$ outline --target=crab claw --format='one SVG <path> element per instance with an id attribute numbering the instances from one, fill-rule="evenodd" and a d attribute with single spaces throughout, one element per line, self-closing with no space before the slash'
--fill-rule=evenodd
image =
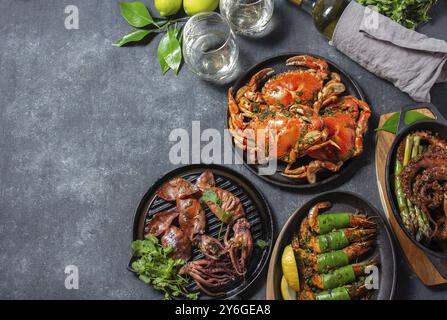
<path id="1" fill-rule="evenodd" d="M 290 58 L 286 61 L 286 65 L 289 66 L 301 66 L 316 70 L 320 73 L 323 79 L 326 79 L 329 75 L 329 67 L 327 62 L 321 59 L 316 58 L 308 55 L 301 55 L 299 56 L 295 56 Z"/>

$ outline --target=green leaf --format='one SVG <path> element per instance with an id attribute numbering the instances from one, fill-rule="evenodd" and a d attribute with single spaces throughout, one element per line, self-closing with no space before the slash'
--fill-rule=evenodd
<path id="1" fill-rule="evenodd" d="M 398 129 L 400 114 L 400 112 L 396 112 L 384 123 L 382 127 L 376 129 L 376 131 L 384 131 L 396 134 Z M 427 116 L 419 112 L 413 110 L 407 111 L 404 117 L 404 124 L 409 125 L 418 121 L 429 120 L 433 120 L 433 118 Z"/>
<path id="2" fill-rule="evenodd" d="M 164 56 L 165 52 L 164 51 L 167 45 L 166 43 L 169 41 L 168 36 L 168 34 L 165 34 L 162 38 L 159 44 L 157 52 L 157 58 L 162 71 L 163 76 L 170 68 L 166 61 Z"/>
<path id="3" fill-rule="evenodd" d="M 358 0 L 356 1 L 365 6 L 370 5 L 374 5 L 380 13 L 385 15 L 407 28 L 414 29 L 420 24 L 430 20 L 429 14 L 428 14 L 431 8 L 438 0 L 398 0 L 400 1 L 392 0 Z"/>
<path id="4" fill-rule="evenodd" d="M 208 189 L 204 191 L 202 195 L 201 200 L 205 202 L 210 202 L 220 206 L 221 202 L 221 201 L 219 197 L 215 191 L 213 190 Z"/>
<path id="5" fill-rule="evenodd" d="M 182 59 L 182 52 L 180 43 L 177 37 L 180 31 L 174 27 L 169 29 L 167 33 L 168 39 L 166 43 L 165 42 L 166 47 L 164 49 L 164 59 L 167 65 L 173 70 L 175 74 L 178 74 L 180 67 Z"/>
<path id="6" fill-rule="evenodd" d="M 409 125 L 418 121 L 431 120 L 433 120 L 433 118 L 425 115 L 416 111 L 408 111 L 405 115 L 404 119 L 404 123 L 407 125 Z"/>
<path id="7" fill-rule="evenodd" d="M 113 43 L 113 47 L 114 46 L 120 47 L 128 43 L 133 42 L 137 42 L 143 39 L 153 31 L 151 30 L 135 30 L 125 35 L 125 36 L 118 40 Z"/>
<path id="8" fill-rule="evenodd" d="M 383 125 L 382 127 L 376 129 L 376 131 L 384 131 L 396 134 L 399 122 L 400 113 L 398 112 L 396 112 L 388 119 L 386 121 Z"/>
<path id="9" fill-rule="evenodd" d="M 143 2 L 121 2 L 119 3 L 121 14 L 128 23 L 132 26 L 139 28 L 144 27 L 150 24 L 155 23 L 149 12 L 147 8 Z"/>
<path id="10" fill-rule="evenodd" d="M 264 248 L 268 247 L 268 243 L 265 241 L 261 239 L 259 239 L 256 241 L 256 245 L 261 249 L 266 249 Z"/>
<path id="11" fill-rule="evenodd" d="M 185 264 L 185 261 L 178 259 L 179 260 L 174 260 L 165 253 L 173 251 L 172 249 L 163 248 L 156 237 L 150 235 L 144 240 L 138 240 L 133 242 L 132 245 L 133 250 L 139 252 L 139 258 L 132 263 L 132 268 L 138 275 L 140 280 L 147 284 L 151 284 L 155 289 L 163 291 L 166 299 L 171 299 L 172 297 L 182 295 L 194 298 L 194 295 L 189 295 L 184 286 L 187 281 L 185 278 L 178 274 L 178 269 Z"/>
<path id="12" fill-rule="evenodd" d="M 220 220 L 225 223 L 228 223 L 231 219 L 233 216 L 234 215 L 230 212 L 226 211 L 219 207 L 217 208 L 221 216 L 221 218 Z"/>
<path id="13" fill-rule="evenodd" d="M 140 275 L 139 278 L 140 280 L 147 284 L 151 283 L 150 282 L 150 278 L 144 275 Z"/>

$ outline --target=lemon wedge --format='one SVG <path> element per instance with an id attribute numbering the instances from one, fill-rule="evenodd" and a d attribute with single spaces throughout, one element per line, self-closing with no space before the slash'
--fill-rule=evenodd
<path id="1" fill-rule="evenodd" d="M 291 288 L 289 286 L 284 276 L 283 276 L 281 280 L 281 293 L 284 301 L 285 300 L 296 300 L 297 296 L 297 293 Z"/>
<path id="2" fill-rule="evenodd" d="M 288 245 L 284 249 L 282 257 L 282 269 L 284 277 L 286 280 L 289 287 L 295 291 L 299 291 L 299 277 L 297 265 L 294 254 L 292 246 Z"/>

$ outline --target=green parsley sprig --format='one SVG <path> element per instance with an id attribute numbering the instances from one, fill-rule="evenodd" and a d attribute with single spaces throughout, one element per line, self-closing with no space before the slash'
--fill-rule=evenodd
<path id="1" fill-rule="evenodd" d="M 183 296 L 193 300 L 198 299 L 198 293 L 188 293 L 184 287 L 188 280 L 178 274 L 178 269 L 185 264 L 185 261 L 180 259 L 174 260 L 168 256 L 172 252 L 172 248 L 163 248 L 156 237 L 150 235 L 144 240 L 137 240 L 133 242 L 131 246 L 135 257 L 139 257 L 131 265 L 132 269 L 139 275 L 139 279 L 145 283 L 151 285 L 156 289 L 164 292 L 164 297 L 169 300 L 174 297 Z"/>
<path id="2" fill-rule="evenodd" d="M 380 13 L 388 17 L 407 28 L 414 29 L 419 25 L 430 20 L 429 11 L 433 5 L 438 1 L 436 0 L 398 0 L 400 1 L 392 0 L 357 0 L 358 3 L 366 6 L 371 5 L 376 7 Z"/>

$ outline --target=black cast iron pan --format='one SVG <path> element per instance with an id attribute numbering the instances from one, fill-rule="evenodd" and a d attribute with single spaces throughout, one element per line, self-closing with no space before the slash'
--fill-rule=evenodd
<path id="1" fill-rule="evenodd" d="M 398 131 L 387 157 L 386 170 L 386 185 L 388 198 L 389 198 L 393 213 L 398 223 L 405 233 L 415 245 L 424 251 L 443 277 L 447 279 L 447 269 L 445 262 L 447 259 L 447 252 L 440 251 L 440 249 L 433 245 L 427 246 L 417 241 L 415 237 L 408 232 L 404 226 L 399 212 L 397 200 L 394 191 L 394 165 L 396 158 L 397 150 L 401 142 L 405 139 L 408 134 L 418 130 L 428 130 L 447 140 L 447 121 L 433 104 L 427 103 L 418 103 L 405 106 L 401 110 Z M 436 119 L 434 120 L 429 120 L 419 121 L 410 125 L 405 124 L 404 119 L 406 112 L 416 109 L 422 109 L 427 108 L 435 115 Z"/>
<path id="2" fill-rule="evenodd" d="M 235 92 L 248 83 L 250 79 L 254 74 L 262 69 L 270 67 L 274 69 L 276 74 L 290 70 L 299 69 L 296 67 L 286 66 L 286 60 L 291 57 L 298 55 L 310 55 L 327 61 L 331 71 L 339 73 L 343 82 L 346 87 L 346 92 L 342 95 L 351 95 L 366 102 L 366 98 L 361 88 L 353 78 L 336 64 L 326 58 L 313 54 L 298 52 L 295 53 L 287 53 L 271 57 L 253 66 L 238 79 L 233 86 Z M 268 182 L 278 186 L 297 189 L 313 189 L 333 182 L 348 172 L 355 172 L 351 169 L 356 167 L 358 157 L 348 160 L 343 166 L 339 172 L 334 173 L 326 172 L 322 172 L 318 174 L 318 178 L 316 184 L 309 184 L 306 179 L 291 179 L 280 174 L 286 166 L 285 163 L 278 161 L 278 167 L 276 173 L 272 175 L 259 175 L 260 164 L 249 164 L 247 160 L 247 155 L 244 151 L 243 158 L 244 164 L 251 172 Z M 304 158 L 302 164 L 306 164 L 312 159 Z M 227 113 L 227 120 L 229 117 L 229 113 Z M 233 147 L 236 147 L 233 140 Z"/>
<path id="3" fill-rule="evenodd" d="M 247 218 L 250 224 L 254 243 L 253 252 L 249 261 L 247 274 L 245 280 L 237 280 L 225 286 L 217 289 L 220 292 L 226 292 L 226 296 L 220 297 L 224 299 L 238 298 L 255 282 L 262 272 L 266 265 L 273 246 L 273 219 L 267 202 L 263 196 L 253 184 L 240 174 L 226 167 L 217 165 L 208 165 L 198 164 L 184 166 L 169 172 L 156 181 L 144 196 L 137 209 L 134 221 L 133 234 L 133 240 L 144 239 L 145 229 L 150 218 L 155 214 L 159 212 L 169 210 L 175 208 L 175 203 L 168 202 L 156 196 L 157 190 L 166 182 L 176 177 L 182 177 L 189 181 L 194 183 L 203 171 L 208 169 L 213 171 L 216 181 L 217 186 L 231 192 L 240 198 Z M 217 238 L 220 232 L 222 239 L 225 232 L 225 228 L 221 233 L 221 223 L 209 209 L 205 208 L 207 224 L 205 233 Z M 192 280 L 185 286 L 188 291 L 197 291 L 198 289 Z M 193 252 L 192 260 L 196 260 L 203 257 L 201 253 L 195 248 Z M 267 243 L 267 247 L 263 249 L 256 245 L 257 240 L 263 240 Z M 130 266 L 133 259 L 130 261 L 128 269 L 133 272 Z M 202 293 L 201 298 L 209 298 Z"/>
<path id="4" fill-rule="evenodd" d="M 281 259 L 284 248 L 291 243 L 294 233 L 298 231 L 302 221 L 307 215 L 311 207 L 320 202 L 326 201 L 330 201 L 333 206 L 325 212 L 354 212 L 358 210 L 367 215 L 374 218 L 378 226 L 378 234 L 374 251 L 369 254 L 369 256 L 362 257 L 361 261 L 366 260 L 370 257 L 379 257 L 379 289 L 373 292 L 370 299 L 385 300 L 391 300 L 394 294 L 396 277 L 396 265 L 394 248 L 390 232 L 388 226 L 380 214 L 368 201 L 356 194 L 348 192 L 337 191 L 333 192 L 324 193 L 312 199 L 294 212 L 284 226 L 277 239 L 269 266 L 267 285 L 267 299 L 282 300 L 280 285 L 282 274 Z"/>

